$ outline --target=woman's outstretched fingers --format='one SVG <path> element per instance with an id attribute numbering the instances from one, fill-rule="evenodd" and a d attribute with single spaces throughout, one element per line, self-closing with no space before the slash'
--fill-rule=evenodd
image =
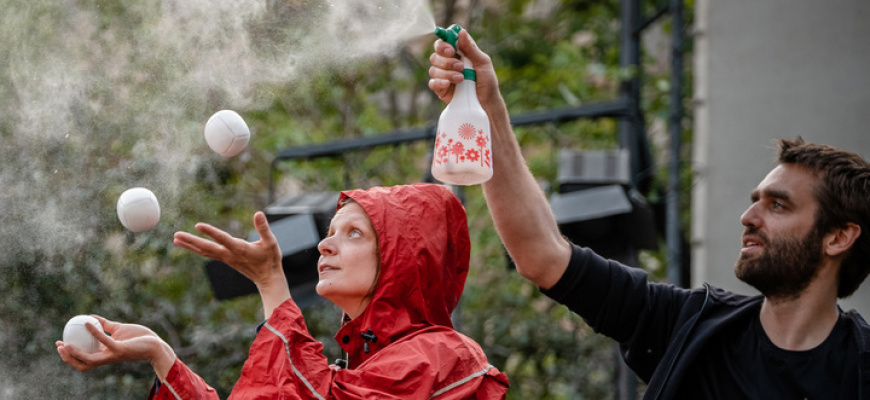
<path id="1" fill-rule="evenodd" d="M 173 244 L 180 247 L 196 252 L 196 253 L 200 253 L 198 246 L 194 246 L 190 237 L 194 236 L 186 232 L 175 232 L 173 239 Z"/>
<path id="2" fill-rule="evenodd" d="M 91 364 L 89 360 L 90 354 L 84 352 L 71 345 L 63 344 L 62 342 L 58 345 L 57 350 L 63 361 L 78 371 L 82 372 L 90 370 L 97 366 Z"/>
<path id="3" fill-rule="evenodd" d="M 253 242 L 234 237 L 224 231 L 206 223 L 197 223 L 194 228 L 212 239 L 201 237 L 185 232 L 176 232 L 173 241 L 175 245 L 189 250 L 208 258 L 223 262 L 250 279 L 256 284 L 274 279 L 273 275 L 284 274 L 281 265 L 282 254 L 277 239 L 270 229 L 267 217 L 261 210 L 253 214 L 253 223 L 261 239 Z"/>
<path id="4" fill-rule="evenodd" d="M 277 240 L 270 228 L 266 216 L 262 211 L 259 211 L 254 214 L 253 221 L 256 229 L 260 237 L 263 242 L 270 245 L 273 243 L 277 242 Z"/>
<path id="5" fill-rule="evenodd" d="M 88 331 L 104 346 L 110 349 L 114 349 L 116 345 L 114 339 L 107 335 L 104 331 L 100 329 L 96 326 L 90 323 L 86 323 L 85 326 Z"/>
<path id="6" fill-rule="evenodd" d="M 57 351 L 63 361 L 67 364 L 71 366 L 75 369 L 81 372 L 88 370 L 80 361 L 71 356 L 69 349 L 72 347 L 64 345 L 62 342 L 57 342 Z"/>
<path id="7" fill-rule="evenodd" d="M 209 224 L 200 222 L 195 225 L 195 229 L 209 236 L 216 242 L 224 247 L 228 247 L 233 244 L 236 239 L 226 232 L 213 226 Z"/>
<path id="8" fill-rule="evenodd" d="M 175 232 L 173 243 L 177 246 L 190 250 L 206 257 L 216 259 L 222 252 L 226 250 L 224 247 L 209 240 L 201 238 L 185 232 Z"/>
<path id="9" fill-rule="evenodd" d="M 110 335 L 117 330 L 117 327 L 121 325 L 117 322 L 109 320 L 99 315 L 91 314 L 91 316 L 98 320 L 102 327 L 104 332 L 108 332 Z"/>

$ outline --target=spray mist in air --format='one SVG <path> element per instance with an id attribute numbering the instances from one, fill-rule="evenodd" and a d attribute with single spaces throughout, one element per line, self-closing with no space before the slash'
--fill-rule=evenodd
<path id="1" fill-rule="evenodd" d="M 158 249 L 169 248 L 176 222 L 191 218 L 190 192 L 198 186 L 217 186 L 216 164 L 222 161 L 203 141 L 203 127 L 210 115 L 226 107 L 244 112 L 273 104 L 271 93 L 258 89 L 273 84 L 289 85 L 306 79 L 312 70 L 351 65 L 361 60 L 396 55 L 408 40 L 430 34 L 435 25 L 425 0 L 319 1 L 288 1 L 239 0 L 220 2 L 208 0 L 118 1 L 54 1 L 6 0 L 0 18 L 0 192 L 0 289 L 4 296 L 0 310 L 0 398 L 89 397 L 89 389 L 101 385 L 95 378 L 44 380 L 44 376 L 71 377 L 69 367 L 60 365 L 54 345 L 71 310 L 98 298 L 108 309 L 116 298 L 120 307 L 127 305 L 133 289 L 128 283 L 154 281 L 156 272 L 190 266 L 163 265 L 165 258 L 150 257 Z M 129 187 L 146 187 L 158 195 L 162 222 L 139 234 L 129 234 L 117 217 L 117 199 Z M 17 306 L 61 298 L 54 292 L 35 290 L 49 285 L 59 292 L 76 291 L 75 304 L 48 305 L 20 321 Z M 116 395 L 125 383 L 111 387 Z"/>

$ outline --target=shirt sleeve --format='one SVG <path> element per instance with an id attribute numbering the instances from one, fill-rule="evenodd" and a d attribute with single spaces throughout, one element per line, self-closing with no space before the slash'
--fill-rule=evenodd
<path id="1" fill-rule="evenodd" d="M 590 249 L 572 244 L 572 255 L 565 272 L 558 282 L 548 290 L 541 292 L 564 305 L 582 317 L 595 331 L 606 335 L 620 342 L 627 342 L 639 327 L 639 322 L 646 312 L 649 305 L 650 296 L 647 273 L 641 269 L 629 267 L 618 262 L 603 258 Z"/>
<path id="2" fill-rule="evenodd" d="M 544 294 L 564 305 L 582 317 L 595 331 L 611 337 L 621 343 L 626 343 L 643 331 L 653 327 L 665 337 L 670 336 L 668 324 L 675 322 L 676 315 L 683 304 L 688 292 L 670 285 L 650 283 L 646 272 L 639 268 L 633 268 L 612 260 L 605 259 L 588 248 L 572 245 L 573 249 L 569 263 L 561 279 L 548 290 L 541 290 Z"/>
<path id="3" fill-rule="evenodd" d="M 607 260 L 588 249 L 573 244 L 572 258 L 563 276 L 551 289 L 541 291 L 579 315 L 597 332 L 612 338 L 620 343 L 625 359 L 643 380 L 648 380 L 685 317 L 685 311 L 691 291 L 670 284 L 649 282 L 647 273 L 639 268 L 632 268 L 612 260 Z"/>

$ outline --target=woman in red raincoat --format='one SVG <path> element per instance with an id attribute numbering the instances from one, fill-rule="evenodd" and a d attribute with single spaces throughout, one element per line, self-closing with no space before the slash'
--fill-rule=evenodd
<path id="1" fill-rule="evenodd" d="M 343 361 L 331 367 L 322 352 L 323 346 L 309 335 L 300 310 L 290 296 L 281 265 L 281 253 L 262 212 L 253 219 L 262 240 L 250 243 L 203 223 L 195 228 L 212 237 L 214 242 L 182 232 L 176 233 L 175 244 L 231 265 L 257 284 L 267 319 L 257 335 L 230 399 L 504 399 L 508 386 L 507 376 L 489 364 L 479 344 L 453 329 L 450 317 L 461 296 L 468 270 L 470 245 L 464 207 L 446 187 L 430 183 L 341 192 L 337 213 L 331 222 L 328 236 L 317 246 L 320 251 L 318 293 L 343 309 L 346 321 L 334 337 L 347 355 Z M 107 335 L 92 326 L 87 327 L 105 345 L 101 352 L 89 355 L 58 341 L 58 350 L 63 360 L 81 371 L 126 360 L 150 360 L 160 380 L 148 398 L 157 399 L 217 399 L 216 392 L 177 358 L 171 348 L 150 330 L 139 325 L 117 323 L 99 318 Z"/>

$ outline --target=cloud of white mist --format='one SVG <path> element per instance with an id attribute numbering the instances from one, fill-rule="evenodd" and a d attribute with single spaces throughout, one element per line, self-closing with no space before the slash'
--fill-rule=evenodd
<path id="1" fill-rule="evenodd" d="M 313 69 L 352 64 L 371 57 L 394 55 L 407 41 L 432 32 L 434 25 L 427 0 L 372 0 L 361 2 L 297 0 L 213 0 L 113 1 L 4 0 L 0 20 L 0 272 L 0 280 L 5 268 L 37 253 L 49 257 L 73 257 L 82 244 L 108 234 L 100 222 L 115 218 L 115 202 L 122 191 L 133 186 L 146 186 L 158 196 L 164 215 L 173 213 L 194 179 L 198 165 L 220 159 L 207 148 L 201 130 L 208 117 L 222 107 L 242 112 L 271 100 L 256 91 L 258 83 L 294 82 Z M 19 372 L 10 375 L 8 366 L 0 360 L 0 399 L 17 398 L 16 379 L 59 361 L 52 353 L 38 367 L 17 366 Z M 1 346 L 10 330 L 0 329 Z"/>
<path id="2" fill-rule="evenodd" d="M 6 72 L 0 81 L 0 176 L 2 220 L 0 246 L 6 249 L 31 246 L 59 253 L 92 234 L 93 213 L 114 213 L 113 198 L 127 187 L 150 185 L 166 208 L 178 199 L 194 170 L 190 163 L 207 161 L 210 156 L 200 132 L 216 104 L 240 110 L 257 106 L 256 101 L 269 101 L 255 92 L 259 82 L 292 82 L 314 68 L 352 63 L 372 56 L 394 54 L 407 40 L 433 31 L 434 23 L 425 0 L 388 0 L 359 2 L 251 0 L 235 1 L 189 0 L 167 0 L 160 2 L 131 2 L 105 9 L 111 2 L 28 0 L 7 0 L 0 22 L 0 59 Z M 112 154 L 133 148 L 133 157 L 114 162 Z"/>

